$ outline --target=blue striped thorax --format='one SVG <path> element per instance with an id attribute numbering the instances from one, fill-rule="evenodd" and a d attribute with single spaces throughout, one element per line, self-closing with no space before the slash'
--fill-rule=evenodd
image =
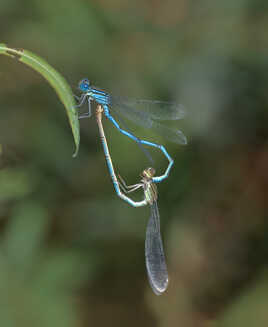
<path id="1" fill-rule="evenodd" d="M 110 95 L 106 92 L 103 90 L 91 85 L 89 80 L 86 78 L 82 80 L 81 80 L 78 86 L 79 88 L 82 92 L 87 94 L 90 98 L 94 100 L 98 103 L 102 105 L 109 105 L 110 103 Z"/>

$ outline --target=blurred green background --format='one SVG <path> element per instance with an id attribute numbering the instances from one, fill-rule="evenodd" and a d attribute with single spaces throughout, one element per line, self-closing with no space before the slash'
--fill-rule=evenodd
<path id="1" fill-rule="evenodd" d="M 44 58 L 66 77 L 77 95 L 77 82 L 87 76 L 94 85 L 121 95 L 181 102 L 187 109 L 187 118 L 177 123 L 190 140 L 187 147 L 177 146 L 139 128 L 134 129 L 137 135 L 165 144 L 176 163 L 168 180 L 159 185 L 161 224 L 170 278 L 169 289 L 160 298 L 153 294 L 147 281 L 144 259 L 144 240 L 149 208 L 133 209 L 116 196 L 107 171 L 94 117 L 81 121 L 81 145 L 78 157 L 73 159 L 74 144 L 64 108 L 53 90 L 42 77 L 27 67 L 2 55 L 0 59 L 0 98 L 1 108 L 0 131 L 0 216 L 1 220 L 0 257 L 0 327 L 99 326 L 267 326 L 268 280 L 267 258 L 268 254 L 268 171 L 268 72 L 268 2 L 263 0 L 194 1 L 190 0 L 166 1 L 79 0 L 75 1 L 0 0 L 0 40 L 10 46 L 28 49 Z M 105 118 L 104 123 L 115 166 L 130 184 L 137 182 L 140 172 L 150 164 L 136 145 L 118 133 Z M 151 151 L 157 171 L 165 170 L 167 163 L 160 152 Z"/>

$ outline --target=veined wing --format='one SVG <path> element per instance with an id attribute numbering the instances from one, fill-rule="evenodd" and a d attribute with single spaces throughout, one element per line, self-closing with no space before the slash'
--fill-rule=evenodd
<path id="1" fill-rule="evenodd" d="M 144 128 L 149 129 L 155 130 L 157 134 L 159 134 L 163 136 L 167 139 L 173 142 L 180 144 L 187 144 L 187 140 L 184 134 L 179 130 L 174 128 L 170 128 L 152 120 L 152 116 L 147 112 L 143 112 L 135 108 L 131 107 L 124 103 L 118 104 L 113 102 L 112 106 L 112 110 L 121 115 L 127 119 L 132 121 L 136 124 Z"/>
<path id="2" fill-rule="evenodd" d="M 152 124 L 151 129 L 157 133 L 157 134 L 161 135 L 167 139 L 173 142 L 180 144 L 186 145 L 187 143 L 187 139 L 185 135 L 179 130 L 175 128 L 164 126 L 163 124 L 153 121 Z"/>
<path id="3" fill-rule="evenodd" d="M 112 110 L 116 112 L 127 119 L 142 127 L 147 128 L 151 128 L 153 122 L 151 117 L 147 112 L 143 112 L 139 110 L 134 107 L 130 107 L 127 103 L 118 101 L 115 101 L 115 99 L 118 100 L 121 98 L 112 98 L 111 107 L 112 105 Z"/>
<path id="4" fill-rule="evenodd" d="M 150 207 L 151 208 L 151 212 L 146 231 L 145 250 L 146 267 L 150 284 L 155 294 L 159 295 L 163 293 L 166 289 L 168 284 L 168 275 L 163 247 L 160 231 L 160 218 L 158 208 L 156 200 Z"/>
<path id="5" fill-rule="evenodd" d="M 160 120 L 175 120 L 182 119 L 185 115 L 185 109 L 181 104 L 177 104 L 172 102 L 168 102 L 155 100 L 135 99 L 120 97 L 110 96 L 111 105 L 122 106 L 126 108 L 130 111 L 134 110 L 148 115 L 150 118 Z"/>

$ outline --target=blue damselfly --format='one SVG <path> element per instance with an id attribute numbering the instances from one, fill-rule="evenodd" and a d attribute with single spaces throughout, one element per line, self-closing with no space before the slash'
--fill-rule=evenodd
<path id="1" fill-rule="evenodd" d="M 80 118 L 91 117 L 91 101 L 94 100 L 103 107 L 103 113 L 114 125 L 120 132 L 140 144 L 157 148 L 161 150 L 168 160 L 169 164 L 164 174 L 153 178 L 153 182 L 160 182 L 168 177 L 169 173 L 174 162 L 163 145 L 144 140 L 137 137 L 133 134 L 121 127 L 112 115 L 111 110 L 123 116 L 137 124 L 145 128 L 154 130 L 168 139 L 176 143 L 187 145 L 187 140 L 184 134 L 178 129 L 168 127 L 158 122 L 164 120 L 175 120 L 182 119 L 185 114 L 184 108 L 180 105 L 170 102 L 146 100 L 138 100 L 114 96 L 91 85 L 88 79 L 83 79 L 79 84 L 79 89 L 83 92 L 79 100 L 78 107 L 82 106 L 87 100 L 88 104 L 88 113 L 80 116 Z"/>

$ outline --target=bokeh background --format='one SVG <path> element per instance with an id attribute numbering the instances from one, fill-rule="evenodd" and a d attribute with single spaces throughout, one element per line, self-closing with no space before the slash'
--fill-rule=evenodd
<path id="1" fill-rule="evenodd" d="M 176 163 L 168 180 L 159 185 L 159 202 L 162 232 L 170 277 L 168 292 L 159 297 L 153 294 L 147 281 L 144 259 L 144 240 L 149 208 L 131 208 L 116 196 L 107 171 L 94 117 L 81 121 L 81 145 L 78 157 L 73 159 L 74 144 L 64 108 L 53 90 L 42 77 L 27 67 L 5 56 L 0 57 L 0 145 L 0 325 L 4 327 L 33 327 L 133 326 L 246 326 L 268 326 L 268 222 L 268 150 L 268 2 L 264 0 L 182 1 L 63 0 L 0 0 L 0 40 L 10 46 L 28 49 L 44 58 L 66 77 L 78 95 L 77 82 L 87 76 L 94 85 L 121 95 L 181 102 L 187 109 L 187 118 L 176 123 L 188 137 L 189 145 L 184 147 L 167 142 L 162 138 L 135 127 L 135 134 L 165 144 Z M 118 133 L 108 121 L 103 120 L 115 166 L 130 184 L 137 182 L 140 172 L 150 164 L 140 149 L 132 142 Z M 165 170 L 167 163 L 160 152 L 151 151 L 157 171 Z"/>

